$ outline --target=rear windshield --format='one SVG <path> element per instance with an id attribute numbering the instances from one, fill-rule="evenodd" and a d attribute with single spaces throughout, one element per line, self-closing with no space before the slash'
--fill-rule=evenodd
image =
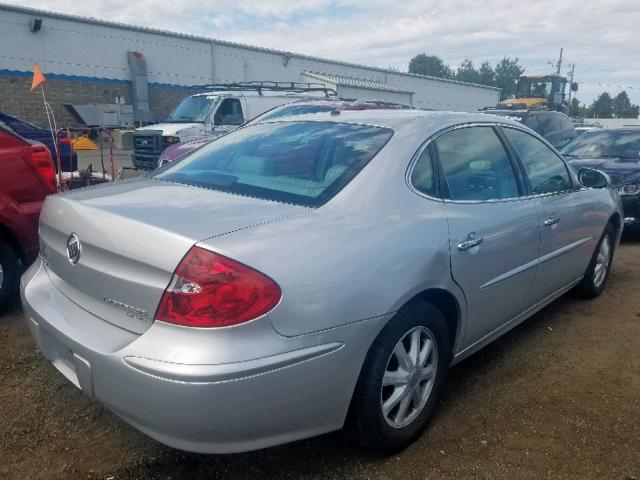
<path id="1" fill-rule="evenodd" d="M 153 174 L 154 178 L 273 200 L 309 206 L 318 206 L 326 202 L 345 186 L 382 148 L 393 134 L 392 129 L 363 125 L 328 122 L 279 122 L 264 124 L 250 125 L 235 131 L 201 148 Z"/>
<path id="2" fill-rule="evenodd" d="M 287 105 L 287 106 L 276 108 L 257 118 L 258 121 L 271 120 L 288 116 L 292 116 L 315 113 L 328 112 L 336 109 L 336 105 Z"/>

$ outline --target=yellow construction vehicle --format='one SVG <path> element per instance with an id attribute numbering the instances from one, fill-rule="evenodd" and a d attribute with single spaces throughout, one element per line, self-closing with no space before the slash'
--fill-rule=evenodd
<path id="1" fill-rule="evenodd" d="M 565 97 L 565 92 L 567 79 L 557 74 L 549 74 L 547 75 L 524 75 L 519 78 L 516 91 L 516 97 L 504 100 L 498 104 L 497 108 L 520 109 L 532 109 L 536 108 L 549 109 L 560 111 L 564 110 L 566 106 Z M 571 91 L 577 91 L 578 87 L 577 83 L 571 83 Z"/>

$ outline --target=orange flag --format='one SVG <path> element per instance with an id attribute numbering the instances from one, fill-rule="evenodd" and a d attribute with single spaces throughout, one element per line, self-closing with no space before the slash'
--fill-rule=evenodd
<path id="1" fill-rule="evenodd" d="M 31 91 L 32 91 L 38 86 L 44 83 L 46 83 L 46 79 L 42 72 L 40 68 L 36 63 L 34 66 L 34 73 L 32 82 Z"/>

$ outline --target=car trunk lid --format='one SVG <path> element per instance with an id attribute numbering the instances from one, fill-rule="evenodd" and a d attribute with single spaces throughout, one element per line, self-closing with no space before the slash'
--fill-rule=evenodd
<path id="1" fill-rule="evenodd" d="M 135 333 L 142 333 L 152 324 L 158 303 L 177 265 L 189 249 L 198 241 L 256 225 L 306 213 L 308 208 L 145 178 L 102 185 L 48 198 L 42 211 L 40 230 L 42 255 L 52 282 L 66 296 L 84 309 L 108 322 Z M 69 258 L 67 250 L 73 233 L 80 243 L 79 259 Z"/>

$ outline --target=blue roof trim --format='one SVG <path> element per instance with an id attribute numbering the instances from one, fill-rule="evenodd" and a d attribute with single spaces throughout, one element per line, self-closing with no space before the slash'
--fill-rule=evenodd
<path id="1" fill-rule="evenodd" d="M 79 81 L 97 83 L 131 85 L 131 80 L 113 79 L 102 77 L 93 77 L 89 76 L 73 75 L 50 73 L 46 73 L 45 76 L 48 79 L 55 79 L 71 81 Z M 149 82 L 149 88 L 156 88 L 184 90 L 191 88 L 188 86 L 175 84 L 155 82 Z M 28 71 L 24 71 L 4 69 L 0 69 L 0 75 L 20 77 L 32 77 L 34 72 Z"/>

